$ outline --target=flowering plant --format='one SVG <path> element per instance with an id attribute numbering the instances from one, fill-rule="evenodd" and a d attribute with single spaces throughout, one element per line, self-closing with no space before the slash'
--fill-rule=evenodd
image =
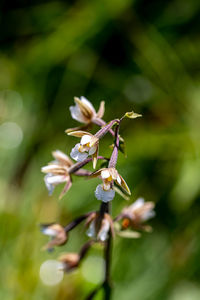
<path id="1" fill-rule="evenodd" d="M 122 149 L 121 145 L 125 142 L 119 134 L 120 124 L 125 118 L 129 118 L 133 119 L 142 116 L 133 112 L 128 112 L 119 119 L 115 119 L 107 123 L 102 118 L 104 114 L 104 104 L 103 100 L 97 113 L 92 104 L 84 97 L 79 98 L 75 97 L 75 106 L 71 106 L 70 110 L 72 118 L 80 122 L 85 124 L 84 126 L 65 130 L 68 135 L 80 138 L 80 142 L 75 145 L 71 151 L 70 157 L 77 162 L 75 163 L 65 154 L 58 150 L 52 153 L 55 160 L 42 168 L 42 172 L 46 173 L 44 180 L 49 193 L 52 194 L 56 185 L 66 183 L 59 197 L 63 197 L 72 186 L 72 180 L 73 176 L 83 176 L 90 179 L 98 177 L 103 181 L 97 186 L 94 193 L 96 198 L 101 201 L 100 208 L 95 211 L 89 212 L 79 217 L 65 226 L 54 223 L 41 225 L 41 231 L 46 235 L 51 236 L 51 241 L 43 248 L 51 250 L 56 246 L 62 246 L 69 241 L 69 232 L 85 220 L 86 235 L 90 238 L 86 244 L 81 248 L 79 253 L 66 253 L 60 256 L 59 260 L 64 271 L 68 272 L 78 268 L 91 246 L 95 243 L 101 243 L 105 249 L 105 278 L 103 283 L 91 293 L 87 299 L 92 299 L 101 288 L 105 291 L 105 299 L 110 299 L 111 295 L 110 262 L 112 241 L 116 234 L 123 237 L 130 238 L 136 238 L 140 236 L 140 231 L 150 231 L 151 227 L 144 224 L 148 219 L 152 218 L 156 214 L 153 210 L 154 206 L 153 202 L 145 202 L 143 198 L 139 198 L 131 205 L 122 209 L 121 213 L 113 218 L 111 214 L 111 202 L 115 196 L 116 191 L 127 200 L 131 194 L 129 187 L 123 178 L 118 172 L 116 168 L 118 156 L 118 152 Z M 111 156 L 109 159 L 99 155 L 99 148 L 102 138 L 109 132 L 114 140 L 114 144 Z M 104 160 L 107 166 L 92 172 L 82 168 L 87 164 L 92 161 L 94 170 L 97 166 L 98 160 Z M 93 123 L 101 127 L 94 135 L 86 131 Z"/>

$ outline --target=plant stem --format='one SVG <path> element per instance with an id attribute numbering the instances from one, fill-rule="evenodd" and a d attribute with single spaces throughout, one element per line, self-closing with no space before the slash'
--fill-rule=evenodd
<path id="1" fill-rule="evenodd" d="M 88 157 L 90 158 L 87 158 L 81 162 L 78 162 L 73 165 L 69 168 L 68 173 L 71 174 L 76 172 L 81 169 L 81 168 L 87 164 L 91 161 L 92 161 L 92 157 Z M 102 156 L 98 156 L 97 158 L 103 160 L 108 160 L 108 159 Z M 78 172 L 77 175 L 79 175 Z"/>
<path id="2" fill-rule="evenodd" d="M 104 282 L 102 286 L 102 287 L 104 291 L 104 299 L 106 300 L 110 300 L 111 298 L 111 291 L 110 274 L 111 260 L 112 242 L 112 236 L 111 231 L 109 231 L 108 238 L 108 239 L 105 244 L 104 252 L 105 264 L 105 273 Z M 111 212 L 111 203 L 109 202 L 107 203 L 102 203 L 100 210 L 100 213 L 106 213 L 110 214 Z"/>
<path id="3" fill-rule="evenodd" d="M 81 216 L 80 216 L 64 227 L 65 231 L 68 232 L 72 230 L 73 229 L 88 217 L 92 212 L 88 212 L 90 213 L 85 214 Z"/>

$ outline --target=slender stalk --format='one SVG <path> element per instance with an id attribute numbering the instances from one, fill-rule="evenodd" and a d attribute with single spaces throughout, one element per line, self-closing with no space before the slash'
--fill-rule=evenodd
<path id="1" fill-rule="evenodd" d="M 103 119 L 97 118 L 93 120 L 93 123 L 99 126 L 105 126 L 107 124 Z M 115 134 L 113 130 L 111 129 L 109 129 L 109 133 L 110 132 L 112 136 L 115 136 Z"/>
<path id="2" fill-rule="evenodd" d="M 112 242 L 112 236 L 111 231 L 110 229 L 107 241 L 105 245 L 104 253 L 105 263 L 105 277 L 103 285 L 104 293 L 104 300 L 110 300 L 111 298 L 111 291 L 112 293 L 111 285 L 110 272 L 111 266 L 111 262 Z M 119 140 L 119 127 L 120 123 L 116 126 L 115 131 L 115 143 L 113 151 L 109 162 L 108 167 L 112 167 L 115 168 L 117 161 L 118 156 Z M 111 203 L 109 202 L 107 203 L 102 203 L 101 208 L 102 209 L 103 208 L 105 213 L 111 214 Z"/>
<path id="3" fill-rule="evenodd" d="M 68 232 L 72 230 L 73 229 L 78 225 L 89 216 L 92 212 L 85 214 L 81 216 L 80 216 L 64 227 L 65 231 Z"/>
<path id="4" fill-rule="evenodd" d="M 71 174 L 76 172 L 81 169 L 81 168 L 87 164 L 91 161 L 92 161 L 92 157 L 88 157 L 90 158 L 87 158 L 81 162 L 78 162 L 73 165 L 69 168 L 68 173 Z M 102 156 L 98 156 L 97 158 L 103 160 L 108 160 L 108 159 Z M 76 174 L 79 175 L 79 173 Z"/>
<path id="5" fill-rule="evenodd" d="M 104 291 L 104 300 L 110 300 L 111 298 L 111 282 L 110 275 L 111 261 L 112 243 L 112 238 L 111 231 L 109 231 L 109 235 L 107 240 L 105 244 L 104 252 L 105 264 L 105 275 L 104 282 L 102 287 Z M 107 213 L 111 214 L 111 203 L 106 203 L 107 205 Z"/>

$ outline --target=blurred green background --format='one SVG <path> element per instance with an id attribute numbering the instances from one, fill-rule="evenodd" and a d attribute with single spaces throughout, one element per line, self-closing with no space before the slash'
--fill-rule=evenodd
<path id="1" fill-rule="evenodd" d="M 150 222 L 154 229 L 152 234 L 144 233 L 141 239 L 131 240 L 116 238 L 113 251 L 113 299 L 162 300 L 200 300 L 200 207 L 199 203 L 200 197 L 200 68 L 200 4 L 199 0 L 181 1 L 142 0 L 44 1 L 5 1 L 1 1 L 0 25 L 0 162 L 1 166 L 0 183 L 0 243 L 1 247 L 0 298 L 5 300 L 82 299 L 102 280 L 102 247 L 94 247 L 79 270 L 65 277 L 57 286 L 46 286 L 40 278 L 40 267 L 46 260 L 55 259 L 64 251 L 77 251 L 87 239 L 82 225 L 71 234 L 69 243 L 49 254 L 40 250 L 48 239 L 39 232 L 38 224 L 55 221 L 65 225 L 78 215 L 98 207 L 99 203 L 94 196 L 94 190 L 99 180 L 95 179 L 87 182 L 83 179 L 75 179 L 72 189 L 62 200 L 58 201 L 60 186 L 49 198 L 39 169 L 51 160 L 51 151 L 59 149 L 68 153 L 77 140 L 64 134 L 66 128 L 79 125 L 71 118 L 68 107 L 73 104 L 73 97 L 85 95 L 97 109 L 101 100 L 106 100 L 106 112 L 104 117 L 106 121 L 132 110 L 143 114 L 143 118 L 123 121 L 121 132 L 126 141 L 127 159 L 120 153 L 118 169 L 132 190 L 131 202 L 141 196 L 156 203 L 156 218 Z M 113 202 L 113 214 L 117 214 L 127 202 L 118 196 Z M 102 154 L 110 155 L 109 145 L 111 138 L 107 136 L 100 149 Z M 101 293 L 94 299 L 102 299 Z"/>

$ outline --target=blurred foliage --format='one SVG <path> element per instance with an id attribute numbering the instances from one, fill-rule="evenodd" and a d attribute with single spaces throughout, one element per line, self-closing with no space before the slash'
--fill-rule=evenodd
<path id="1" fill-rule="evenodd" d="M 0 57 L 0 160 L 1 167 L 0 182 L 1 199 L 0 204 L 0 231 L 1 249 L 0 298 L 5 300 L 82 299 L 92 290 L 101 279 L 100 264 L 96 264 L 101 257 L 102 249 L 95 246 L 86 261 L 86 267 L 70 275 L 66 275 L 61 283 L 55 287 L 44 286 L 39 277 L 40 266 L 46 259 L 55 259 L 62 251 L 77 251 L 87 238 L 81 225 L 70 237 L 70 243 L 50 254 L 40 251 L 46 239 L 38 230 L 38 223 L 56 221 L 65 224 L 81 213 L 98 207 L 99 203 L 95 200 L 93 192 L 98 180 L 88 181 L 86 190 L 84 180 L 75 180 L 71 191 L 59 202 L 59 187 L 50 198 L 45 188 L 40 168 L 51 160 L 51 150 L 58 149 L 69 152 L 76 139 L 65 136 L 64 129 L 78 125 L 71 119 L 68 108 L 73 102 L 73 96 L 86 96 L 97 108 L 101 99 L 106 101 L 105 120 L 110 120 L 132 110 L 142 114 L 143 118 L 124 121 L 120 132 L 126 142 L 127 160 L 121 153 L 117 167 L 133 191 L 131 201 L 142 195 L 146 200 L 156 202 L 156 218 L 151 222 L 154 229 L 153 234 L 144 234 L 140 240 L 123 240 L 116 238 L 113 251 L 113 265 L 112 270 L 114 294 L 113 299 L 166 300 L 200 300 L 200 242 L 199 238 L 200 190 L 199 180 L 200 176 L 200 58 L 199 19 L 200 5 L 199 0 L 181 1 L 142 0 L 44 1 L 17 1 L 13 2 L 2 0 L 0 6 L 0 38 L 1 42 Z M 113 214 L 117 213 L 127 203 L 118 196 L 113 203 Z M 101 146 L 101 152 L 109 155 L 111 150 Z M 112 143 L 110 137 L 105 137 L 105 147 Z M 100 293 L 95 299 L 102 299 Z M 87 274 L 89 269 L 92 275 Z"/>

